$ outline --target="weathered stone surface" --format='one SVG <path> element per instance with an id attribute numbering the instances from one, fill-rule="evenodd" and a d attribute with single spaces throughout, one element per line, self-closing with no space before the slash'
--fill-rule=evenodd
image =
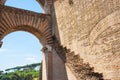
<path id="1" fill-rule="evenodd" d="M 47 50 L 46 45 L 50 44 L 52 47 L 51 53 L 50 55 L 46 53 L 44 56 L 44 61 L 43 68 L 45 73 L 43 76 L 45 75 L 44 80 L 48 80 L 48 74 L 50 78 L 51 77 L 49 80 L 57 80 L 57 77 L 59 78 L 58 80 L 66 80 L 67 78 L 68 76 L 68 80 L 74 79 L 77 80 L 101 80 L 103 79 L 100 73 L 102 73 L 105 80 L 120 80 L 120 0 L 37 0 L 41 5 L 43 8 L 45 12 L 45 14 L 40 14 L 29 11 L 4 6 L 6 0 L 0 0 L 0 42 L 4 37 L 4 36 L 14 31 L 21 30 L 27 31 L 32 33 L 39 38 L 41 42 L 44 46 L 44 51 L 46 51 Z M 63 47 L 66 47 L 72 51 L 70 52 L 65 52 L 65 50 L 63 50 Z M 67 77 L 66 76 L 66 71 L 64 71 L 67 70 Z M 94 66 L 94 72 L 93 70 L 92 66 L 93 68 Z M 65 68 L 65 63 L 66 65 L 66 69 Z M 59 39 L 59 35 L 60 33 L 60 37 Z M 61 78 L 59 77 L 64 76 Z M 59 68 L 59 70 L 56 69 Z"/>
<path id="2" fill-rule="evenodd" d="M 119 31 L 120 25 L 119 27 L 120 19 L 120 11 L 119 13 L 120 7 L 120 0 L 56 0 L 54 4 L 55 8 L 58 25 L 59 32 L 60 34 L 61 44 L 69 49 L 70 49 L 76 53 L 74 54 L 79 54 L 82 59 L 83 59 L 85 63 L 88 62 L 89 62 L 90 65 L 94 67 L 95 71 L 98 72 L 103 73 L 103 75 L 105 79 L 118 80 L 120 79 L 120 67 L 119 40 L 119 35 L 120 37 Z"/>
<path id="3" fill-rule="evenodd" d="M 81 59 L 79 55 L 75 55 L 73 51 L 72 53 L 69 49 L 67 50 L 66 48 L 66 66 L 69 67 L 69 68 L 75 76 L 76 76 L 77 80 L 103 80 L 103 75 L 99 73 L 94 72 L 94 68 L 89 65 L 89 63 L 84 63 L 82 57 Z M 70 74 L 69 72 L 68 74 Z M 70 77 L 69 75 L 68 77 Z"/>
<path id="4" fill-rule="evenodd" d="M 0 0 L 0 4 L 3 4 L 1 5 L 5 4 L 6 0 Z"/>

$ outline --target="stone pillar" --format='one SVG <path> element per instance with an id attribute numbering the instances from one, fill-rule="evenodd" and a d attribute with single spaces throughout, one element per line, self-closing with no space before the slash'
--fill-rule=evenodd
<path id="1" fill-rule="evenodd" d="M 43 52 L 42 57 L 43 57 L 42 66 L 42 80 L 47 80 L 47 63 L 46 59 L 47 61 L 45 52 L 46 48 L 44 46 L 44 49 L 43 47 L 41 51 Z"/>
<path id="2" fill-rule="evenodd" d="M 53 70 L 52 65 L 52 47 L 48 45 L 47 45 L 41 50 L 44 52 L 43 61 L 43 69 L 45 69 L 41 71 L 45 71 L 41 73 L 43 74 L 42 80 L 53 80 L 52 77 L 53 77 L 52 72 L 52 68 Z"/>
<path id="3" fill-rule="evenodd" d="M 52 71 L 53 67 L 52 69 L 52 47 L 48 45 L 46 45 L 47 51 L 46 50 L 48 61 L 47 59 L 48 65 L 48 69 L 47 67 L 48 71 L 48 80 L 53 80 L 52 77 L 53 77 L 52 73 L 53 75 Z"/>

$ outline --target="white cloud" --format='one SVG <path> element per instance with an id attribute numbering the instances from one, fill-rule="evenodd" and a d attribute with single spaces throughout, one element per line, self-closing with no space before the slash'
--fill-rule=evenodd
<path id="1" fill-rule="evenodd" d="M 35 59 L 37 59 L 34 55 L 34 58 L 32 55 L 31 57 L 27 57 L 26 60 L 30 62 L 37 62 L 37 60 Z"/>
<path id="2" fill-rule="evenodd" d="M 4 53 L 2 52 L 7 53 L 14 52 L 15 54 L 16 50 L 8 49 L 0 48 L 0 53 Z"/>

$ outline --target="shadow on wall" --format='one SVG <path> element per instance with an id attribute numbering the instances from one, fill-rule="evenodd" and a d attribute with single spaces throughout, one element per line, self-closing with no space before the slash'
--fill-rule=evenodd
<path id="1" fill-rule="evenodd" d="M 59 49 L 55 51 L 59 51 L 58 54 L 66 64 L 76 77 L 78 80 L 82 80 L 80 79 L 85 80 L 89 79 L 92 80 L 105 80 L 103 78 L 103 74 L 102 73 L 94 72 L 94 67 L 92 67 L 88 64 L 90 63 L 84 63 L 82 57 L 81 59 L 79 55 L 75 55 L 75 53 L 70 51 L 71 50 L 66 48 L 66 47 L 58 46 L 60 47 L 56 47 L 56 49 Z"/>

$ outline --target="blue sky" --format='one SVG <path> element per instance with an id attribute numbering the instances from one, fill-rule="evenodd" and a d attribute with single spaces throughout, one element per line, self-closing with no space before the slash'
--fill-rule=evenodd
<path id="1" fill-rule="evenodd" d="M 7 0 L 7 2 L 5 4 L 9 6 L 15 7 L 27 10 L 30 10 L 36 12 L 40 12 L 38 13 L 43 12 L 41 6 L 39 4 L 36 0 Z"/>
<path id="2" fill-rule="evenodd" d="M 0 70 L 4 70 L 4 69 L 18 66 L 34 63 L 40 62 L 42 59 L 42 52 L 40 51 L 42 47 L 39 41 L 35 36 L 30 33 L 21 31 L 16 31 L 18 32 L 13 32 L 9 34 L 6 36 L 5 37 L 2 41 L 3 41 L 3 45 L 1 49 L 0 47 Z M 36 0 L 7 0 L 6 5 L 15 7 L 24 9 L 29 10 L 36 12 L 40 12 L 39 13 L 43 12 L 40 6 Z"/>

